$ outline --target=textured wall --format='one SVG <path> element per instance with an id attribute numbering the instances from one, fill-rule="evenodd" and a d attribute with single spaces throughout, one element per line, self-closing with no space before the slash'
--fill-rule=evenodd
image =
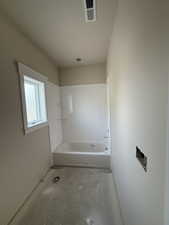
<path id="1" fill-rule="evenodd" d="M 74 67 L 66 68 L 61 68 L 59 71 L 59 76 L 60 84 L 61 86 L 70 85 L 90 84 L 103 83 L 107 82 L 106 81 L 106 66 L 103 62 L 102 64 L 89 65 L 83 66 Z"/>
<path id="2" fill-rule="evenodd" d="M 1 15 L 0 16 L 0 105 L 0 175 L 0 224 L 5 225 L 35 185 L 39 180 L 42 174 L 49 166 L 49 152 L 50 148 L 49 144 L 48 127 L 43 128 L 32 133 L 24 135 L 23 128 L 20 97 L 20 93 L 16 61 L 20 61 L 28 65 L 39 72 L 48 77 L 50 81 L 57 83 L 57 68 L 50 62 L 48 58 L 44 56 L 40 50 L 33 46 L 31 42 L 27 39 Z"/>
<path id="3" fill-rule="evenodd" d="M 111 97 L 111 114 L 112 145 L 112 164 L 118 191 L 123 218 L 125 225 L 162 225 L 164 213 L 164 194 L 165 172 L 166 142 L 166 124 L 168 77 L 168 57 L 167 53 L 168 47 L 167 37 L 166 33 L 167 29 L 165 15 L 165 1 L 149 0 L 119 0 L 109 54 L 108 61 L 108 76 L 110 77 Z M 136 146 L 137 144 L 148 157 L 148 170 L 146 174 L 135 156 Z"/>

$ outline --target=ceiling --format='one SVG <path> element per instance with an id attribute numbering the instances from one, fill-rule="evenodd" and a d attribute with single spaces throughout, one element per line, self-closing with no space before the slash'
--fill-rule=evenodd
<path id="1" fill-rule="evenodd" d="M 113 23 L 113 18 L 115 10 L 115 0 L 96 0 L 96 8 L 97 18 L 96 22 L 85 23 L 84 8 L 84 0 L 11 0 L 0 0 L 0 6 L 4 11 L 20 28 L 31 40 L 46 52 L 60 67 L 73 66 L 81 64 L 91 64 L 105 62 L 107 54 Z M 82 62 L 76 62 L 76 58 L 80 58 L 82 58 Z"/>

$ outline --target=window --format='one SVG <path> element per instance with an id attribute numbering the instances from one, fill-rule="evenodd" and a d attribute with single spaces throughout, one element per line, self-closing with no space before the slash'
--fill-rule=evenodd
<path id="1" fill-rule="evenodd" d="M 19 62 L 19 67 L 21 86 L 21 93 L 22 97 L 23 113 L 24 125 L 25 133 L 28 133 L 45 125 L 47 125 L 46 101 L 45 88 L 45 86 L 47 81 L 46 77 L 45 77 L 26 66 L 20 63 Z"/>

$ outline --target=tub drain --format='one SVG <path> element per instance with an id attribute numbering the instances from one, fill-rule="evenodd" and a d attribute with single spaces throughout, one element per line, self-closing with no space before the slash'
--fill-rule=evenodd
<path id="1" fill-rule="evenodd" d="M 57 176 L 53 178 L 53 183 L 55 183 L 59 182 L 60 178 L 61 177 Z"/>

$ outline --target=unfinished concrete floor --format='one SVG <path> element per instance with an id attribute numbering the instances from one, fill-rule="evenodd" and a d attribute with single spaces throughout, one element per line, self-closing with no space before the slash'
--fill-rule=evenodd
<path id="1" fill-rule="evenodd" d="M 56 183 L 51 182 L 47 185 L 39 196 L 36 200 L 33 205 L 21 222 L 20 225 L 113 225 L 112 204 L 112 200 L 111 193 L 109 185 L 111 178 L 112 174 L 109 173 L 103 170 L 90 169 L 82 168 L 61 168 L 54 171 L 54 176 L 60 176 L 60 181 Z"/>

